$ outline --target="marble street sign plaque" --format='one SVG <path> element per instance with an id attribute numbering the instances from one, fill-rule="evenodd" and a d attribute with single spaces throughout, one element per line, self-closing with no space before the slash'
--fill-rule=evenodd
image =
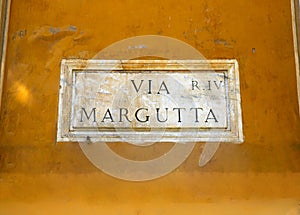
<path id="1" fill-rule="evenodd" d="M 61 71 L 58 123 L 57 141 L 62 142 L 91 140 L 102 142 L 184 142 L 228 142 L 239 143 L 243 141 L 242 122 L 240 102 L 239 77 L 238 65 L 237 60 L 103 60 L 62 60 Z"/>

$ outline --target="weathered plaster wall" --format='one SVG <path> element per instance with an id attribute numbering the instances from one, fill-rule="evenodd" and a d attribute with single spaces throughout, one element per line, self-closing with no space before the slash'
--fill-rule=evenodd
<path id="1" fill-rule="evenodd" d="M 163 214 L 202 213 L 255 214 L 284 214 L 296 212 L 300 196 L 300 124 L 298 108 L 291 19 L 290 0 L 266 1 L 256 0 L 246 1 L 242 0 L 154 1 L 115 0 L 109 1 L 77 1 L 37 0 L 19 1 L 12 1 L 6 65 L 1 112 L 0 133 L 0 214 L 43 214 L 62 213 L 81 214 L 85 212 L 104 214 L 111 212 L 115 214 Z M 208 59 L 236 58 L 240 66 L 240 78 L 245 142 L 241 145 L 223 144 L 209 164 L 201 169 L 197 165 L 202 146 L 198 144 L 192 154 L 182 166 L 172 173 L 160 179 L 148 182 L 135 183 L 122 181 L 110 177 L 96 169 L 84 156 L 77 143 L 55 144 L 59 86 L 60 62 L 62 58 L 91 58 L 99 51 L 112 43 L 128 37 L 147 34 L 163 35 L 176 38 L 188 43 L 197 49 Z M 122 144 L 116 144 L 111 147 L 120 154 L 139 159 L 147 159 L 165 151 L 170 145 L 148 147 L 140 149 Z"/>

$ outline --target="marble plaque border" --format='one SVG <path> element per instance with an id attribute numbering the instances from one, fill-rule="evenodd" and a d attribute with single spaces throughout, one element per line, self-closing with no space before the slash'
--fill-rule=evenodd
<path id="1" fill-rule="evenodd" d="M 115 70 L 113 71 L 129 72 L 151 70 L 174 72 L 184 69 L 193 72 L 209 71 L 214 72 L 221 71 L 225 71 L 227 78 L 227 87 L 226 96 L 228 104 L 227 120 L 230 126 L 226 129 L 217 129 L 212 128 L 208 129 L 192 129 L 185 133 L 184 131 L 179 132 L 173 131 L 164 131 L 162 137 L 156 142 L 174 142 L 178 143 L 183 142 L 219 142 L 242 143 L 243 139 L 242 117 L 240 91 L 238 62 L 234 59 L 228 60 L 95 60 L 63 59 L 61 63 L 60 91 L 59 96 L 58 120 L 57 133 L 57 142 L 93 141 L 98 142 L 124 142 L 124 139 L 121 138 L 116 131 L 91 131 L 76 129 L 72 128 L 72 112 L 73 84 L 75 73 L 79 71 L 107 71 Z M 128 141 L 133 140 L 138 135 L 142 135 L 145 143 L 154 141 L 152 136 L 159 135 L 159 130 L 150 132 L 144 131 L 127 131 L 126 136 Z M 184 65 L 183 67 L 177 65 Z"/>

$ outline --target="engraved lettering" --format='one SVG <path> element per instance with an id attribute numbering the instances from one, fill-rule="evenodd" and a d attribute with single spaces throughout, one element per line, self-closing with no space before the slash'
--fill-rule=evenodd
<path id="1" fill-rule="evenodd" d="M 92 108 L 92 109 L 89 115 L 87 113 L 85 109 L 85 108 L 82 107 L 81 112 L 81 117 L 80 122 L 83 122 L 83 112 L 88 120 L 92 117 L 90 116 L 93 116 L 93 122 L 96 122 L 96 113 L 95 115 L 96 108 Z"/>
<path id="2" fill-rule="evenodd" d="M 111 113 L 109 109 L 107 109 L 107 111 L 105 113 L 103 118 L 101 122 L 104 122 L 104 120 L 109 119 L 112 121 L 110 122 L 114 122 L 113 118 L 112 117 Z"/>
<path id="3" fill-rule="evenodd" d="M 169 94 L 170 94 L 166 85 L 164 81 L 163 80 L 157 93 L 158 94 L 160 94 L 160 91 L 166 91 L 168 95 Z"/>
<path id="4" fill-rule="evenodd" d="M 124 122 L 122 121 L 123 117 L 124 116 L 128 122 L 131 122 L 131 120 L 129 120 L 127 114 L 128 116 L 128 109 L 126 108 L 120 108 L 120 118 L 119 122 Z M 125 113 L 122 112 L 125 111 Z"/>
<path id="5" fill-rule="evenodd" d="M 135 117 L 137 121 L 142 122 L 148 122 L 149 120 L 149 116 L 147 115 L 145 120 L 141 120 L 138 116 L 138 114 L 141 110 L 145 110 L 148 111 L 148 109 L 146 108 L 141 108 L 137 109 L 137 111 L 135 113 Z"/>
<path id="6" fill-rule="evenodd" d="M 192 90 L 196 89 L 194 88 L 196 87 L 199 91 L 200 89 L 198 86 L 198 81 L 194 80 L 192 82 Z"/>
<path id="7" fill-rule="evenodd" d="M 160 108 L 156 108 L 157 116 L 157 121 L 160 122 L 164 122 L 168 121 L 168 108 L 165 108 L 166 112 L 165 110 L 165 116 L 166 116 L 164 120 L 161 120 L 159 116 L 160 114 L 159 115 L 160 110 L 159 112 Z"/>
<path id="8" fill-rule="evenodd" d="M 141 87 L 144 80 L 141 80 L 139 86 L 137 87 L 134 81 L 135 80 L 131 80 L 132 84 L 133 84 L 134 88 L 136 91 L 138 93 Z"/>
<path id="9" fill-rule="evenodd" d="M 195 110 L 195 122 L 199 122 L 198 117 L 198 110 L 202 110 L 203 112 L 203 108 L 190 108 L 190 110 Z"/>
<path id="10" fill-rule="evenodd" d="M 214 111 L 213 113 L 212 109 L 210 109 L 206 119 L 205 121 L 207 124 L 208 120 L 215 120 L 215 122 L 219 122 L 218 121 L 215 116 Z M 209 116 L 212 115 L 212 117 Z"/>
<path id="11" fill-rule="evenodd" d="M 214 81 L 214 83 L 217 89 L 220 89 L 222 82 L 223 81 L 219 81 L 219 84 L 217 84 L 217 81 Z"/>
<path id="12" fill-rule="evenodd" d="M 174 110 L 178 110 L 178 122 L 181 122 L 181 110 L 187 110 L 184 108 L 173 108 L 173 112 Z"/>

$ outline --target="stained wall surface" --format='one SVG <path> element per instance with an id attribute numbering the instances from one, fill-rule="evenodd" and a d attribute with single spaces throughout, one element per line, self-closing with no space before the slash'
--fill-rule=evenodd
<path id="1" fill-rule="evenodd" d="M 163 0 L 143 1 L 127 0 L 98 1 L 14 0 L 11 8 L 6 65 L 0 121 L 0 214 L 80 214 L 84 213 L 99 214 L 296 214 L 300 212 L 300 124 L 297 97 L 297 90 L 293 43 L 290 0 L 263 0 L 218 0 L 176 1 Z M 194 47 L 208 59 L 237 59 L 239 63 L 242 105 L 242 112 L 245 141 L 242 145 L 222 144 L 212 160 L 204 167 L 199 168 L 198 163 L 203 144 L 197 144 L 190 157 L 177 169 L 165 177 L 147 182 L 127 182 L 110 177 L 93 166 L 84 155 L 77 143 L 56 143 L 56 131 L 61 58 L 72 58 L 91 59 L 99 51 L 119 40 L 140 35 L 160 35 L 172 37 L 183 41 Z M 111 146 L 116 152 L 135 159 L 148 159 L 163 153 L 170 145 L 158 145 L 140 148 L 122 144 L 116 144 Z"/>

